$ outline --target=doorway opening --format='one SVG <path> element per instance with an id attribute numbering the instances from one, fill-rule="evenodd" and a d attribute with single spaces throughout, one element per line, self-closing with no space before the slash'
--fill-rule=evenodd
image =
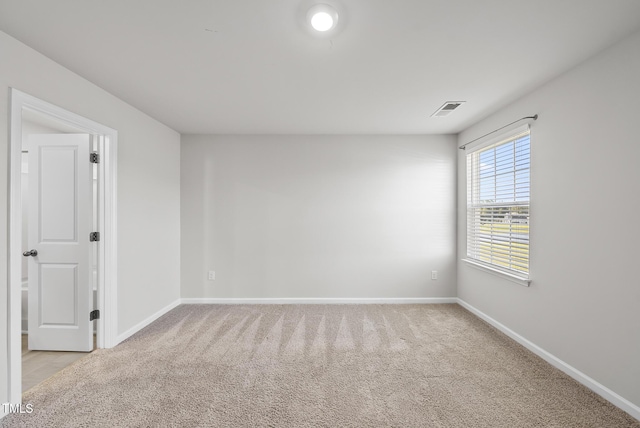
<path id="1" fill-rule="evenodd" d="M 23 390 L 22 379 L 23 333 L 29 334 L 29 348 L 41 351 L 89 350 L 114 346 L 116 342 L 116 201 L 117 131 L 12 88 L 11 93 L 10 143 L 9 294 L 9 333 L 9 397 L 11 402 L 20 403 Z M 67 191 L 60 186 L 69 183 Z M 78 346 L 78 333 L 82 336 Z"/>

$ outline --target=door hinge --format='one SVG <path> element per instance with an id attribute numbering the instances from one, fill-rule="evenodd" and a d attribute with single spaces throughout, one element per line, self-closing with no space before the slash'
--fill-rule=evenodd
<path id="1" fill-rule="evenodd" d="M 100 161 L 100 157 L 99 153 L 95 152 L 91 152 L 93 153 L 90 153 L 90 163 L 98 164 Z"/>
<path id="2" fill-rule="evenodd" d="M 91 232 L 89 238 L 90 242 L 100 241 L 100 233 L 98 232 Z"/>
<path id="3" fill-rule="evenodd" d="M 89 320 L 92 321 L 100 318 L 100 311 L 98 310 L 94 310 L 90 312 L 89 316 Z"/>

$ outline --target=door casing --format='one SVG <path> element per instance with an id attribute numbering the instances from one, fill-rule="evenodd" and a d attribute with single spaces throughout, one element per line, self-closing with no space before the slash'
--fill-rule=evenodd
<path id="1" fill-rule="evenodd" d="M 95 136 L 98 140 L 101 159 L 98 169 L 98 223 L 100 227 L 101 239 L 98 243 L 97 307 L 101 314 L 96 326 L 97 348 L 110 348 L 117 344 L 117 177 L 117 131 L 52 104 L 15 89 L 11 88 L 9 171 L 9 222 L 8 259 L 8 339 L 8 396 L 11 403 L 21 403 L 22 390 L 21 377 L 22 373 L 21 354 L 21 303 L 22 217 L 21 167 L 22 137 L 22 111 L 29 110 L 41 114 Z"/>

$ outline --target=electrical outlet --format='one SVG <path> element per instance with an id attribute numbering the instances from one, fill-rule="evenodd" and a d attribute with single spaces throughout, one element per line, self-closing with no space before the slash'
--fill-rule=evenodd
<path id="1" fill-rule="evenodd" d="M 212 281 L 215 280 L 215 271 L 209 271 L 208 274 L 208 280 Z"/>
<path id="2" fill-rule="evenodd" d="M 431 279 L 433 280 L 437 280 L 438 278 L 438 272 L 436 270 L 432 270 L 431 273 Z"/>

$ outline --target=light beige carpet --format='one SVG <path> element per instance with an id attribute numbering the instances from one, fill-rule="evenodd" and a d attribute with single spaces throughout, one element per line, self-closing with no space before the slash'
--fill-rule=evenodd
<path id="1" fill-rule="evenodd" d="M 57 427 L 165 427 L 466 427 L 640 427 L 640 423 L 582 386 L 457 305 L 290 305 L 236 306 L 184 305 L 175 309 L 114 349 L 96 351 L 25 394 L 24 400 L 36 409 L 29 415 L 13 415 L 1 421 L 0 426 Z"/>

